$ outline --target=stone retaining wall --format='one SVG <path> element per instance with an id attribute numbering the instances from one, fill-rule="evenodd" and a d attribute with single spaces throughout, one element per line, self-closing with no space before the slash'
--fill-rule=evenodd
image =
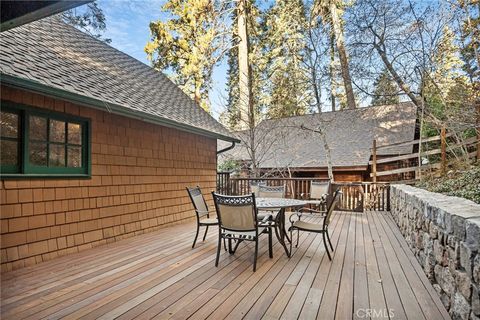
<path id="1" fill-rule="evenodd" d="M 391 213 L 410 247 L 436 290 L 439 294 L 443 303 L 453 319 L 480 319 L 480 205 L 468 200 L 456 197 L 447 196 L 405 185 L 391 185 Z"/>

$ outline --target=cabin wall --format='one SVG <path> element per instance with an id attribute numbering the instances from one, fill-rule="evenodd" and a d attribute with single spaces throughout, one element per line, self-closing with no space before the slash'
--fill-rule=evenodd
<path id="1" fill-rule="evenodd" d="M 216 140 L 116 115 L 44 96 L 2 86 L 1 95 L 4 100 L 83 117 L 91 119 L 91 153 L 92 173 L 90 179 L 4 179 L 0 181 L 1 209 L 1 271 L 7 271 L 31 265 L 57 257 L 159 229 L 167 225 L 193 219 L 194 214 L 185 186 L 200 185 L 206 194 L 215 189 L 216 171 Z"/>

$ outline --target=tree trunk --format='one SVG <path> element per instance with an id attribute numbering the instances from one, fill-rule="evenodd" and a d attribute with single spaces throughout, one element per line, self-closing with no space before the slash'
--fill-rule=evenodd
<path id="1" fill-rule="evenodd" d="M 336 110 L 335 93 L 335 67 L 334 69 L 335 61 L 335 37 L 332 29 L 330 36 L 330 62 L 329 66 L 330 80 L 330 84 L 331 92 L 330 96 L 331 102 L 331 110 L 334 111 Z"/>
<path id="2" fill-rule="evenodd" d="M 341 66 L 341 71 L 345 89 L 347 101 L 347 105 L 349 109 L 355 109 L 356 107 L 355 99 L 353 91 L 351 79 L 349 70 L 348 59 L 344 43 L 343 31 L 342 28 L 340 18 L 338 15 L 338 10 L 335 1 L 330 0 L 330 7 L 331 23 L 335 38 Z"/>
<path id="3" fill-rule="evenodd" d="M 376 50 L 380 56 L 385 66 L 397 84 L 407 95 L 411 100 L 418 108 L 422 108 L 422 106 L 417 98 L 411 91 L 409 87 L 401 78 L 394 68 L 390 61 L 389 61 L 385 51 L 381 49 L 380 45 L 376 44 L 374 46 Z"/>
<path id="4" fill-rule="evenodd" d="M 251 83 L 249 63 L 249 43 L 247 25 L 247 0 L 238 0 L 237 14 L 238 34 L 239 38 L 238 51 L 239 93 L 240 123 L 240 129 L 245 129 L 252 126 L 251 103 L 252 102 L 251 95 Z"/>

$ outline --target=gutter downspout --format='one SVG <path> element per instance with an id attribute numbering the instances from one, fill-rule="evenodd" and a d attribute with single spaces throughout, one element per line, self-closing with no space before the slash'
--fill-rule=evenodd
<path id="1" fill-rule="evenodd" d="M 223 149 L 220 150 L 215 153 L 218 155 L 225 152 L 230 150 L 234 148 L 236 144 L 236 142 L 234 141 L 232 141 L 232 145 Z"/>

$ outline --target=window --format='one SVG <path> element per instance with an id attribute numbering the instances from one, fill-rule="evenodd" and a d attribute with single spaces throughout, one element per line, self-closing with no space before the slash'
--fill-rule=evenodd
<path id="1" fill-rule="evenodd" d="M 64 114 L 44 111 L 25 106 L 14 105 L 2 101 L 1 116 L 1 129 L 0 133 L 1 145 L 1 167 L 2 177 L 25 175 L 26 176 L 67 176 L 89 175 L 90 169 L 90 151 L 89 120 Z"/>

